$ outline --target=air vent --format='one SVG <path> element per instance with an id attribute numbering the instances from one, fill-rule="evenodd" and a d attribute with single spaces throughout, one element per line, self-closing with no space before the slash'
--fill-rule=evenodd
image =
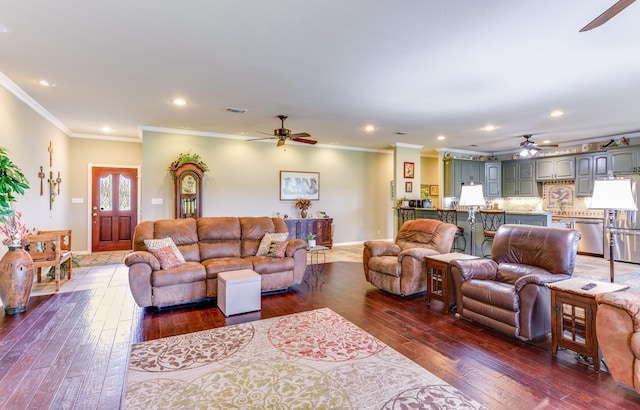
<path id="1" fill-rule="evenodd" d="M 249 110 L 245 109 L 229 107 L 226 107 L 225 110 L 226 111 L 231 113 L 242 114 L 246 113 Z"/>
<path id="2" fill-rule="evenodd" d="M 409 132 L 400 131 L 398 131 L 394 133 L 396 134 L 394 135 L 409 135 Z"/>

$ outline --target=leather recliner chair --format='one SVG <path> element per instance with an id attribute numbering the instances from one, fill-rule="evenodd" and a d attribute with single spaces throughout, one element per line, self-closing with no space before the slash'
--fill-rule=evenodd
<path id="1" fill-rule="evenodd" d="M 491 259 L 454 260 L 450 264 L 456 303 L 456 315 L 494 329 L 500 332 L 526 340 L 535 339 L 551 332 L 551 315 L 550 290 L 545 284 L 570 278 L 574 271 L 580 232 L 571 229 L 543 227 L 524 225 L 502 225 L 496 232 L 493 242 Z"/>
<path id="2" fill-rule="evenodd" d="M 457 230 L 455 225 L 431 219 L 418 219 L 405 222 L 398 231 L 395 243 L 387 241 L 373 240 L 364 242 L 363 259 L 364 273 L 367 281 L 373 285 L 385 291 L 402 296 L 407 296 L 427 291 L 427 281 L 425 257 L 431 255 L 449 253 Z"/>
<path id="3" fill-rule="evenodd" d="M 640 295 L 629 292 L 611 292 L 597 295 L 596 300 L 598 307 L 596 315 L 596 332 L 598 343 L 606 365 L 615 381 L 640 393 Z"/>

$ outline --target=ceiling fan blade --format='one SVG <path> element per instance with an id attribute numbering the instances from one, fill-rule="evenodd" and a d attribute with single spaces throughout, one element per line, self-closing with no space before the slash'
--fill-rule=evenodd
<path id="1" fill-rule="evenodd" d="M 307 138 L 311 137 L 311 135 L 305 132 L 303 133 L 298 133 L 290 134 L 290 137 L 295 138 Z"/>
<path id="2" fill-rule="evenodd" d="M 578 32 L 584 32 L 598 27 L 604 24 L 634 2 L 636 0 L 620 0 L 580 30 Z"/>
<path id="3" fill-rule="evenodd" d="M 285 142 L 286 138 L 282 137 L 283 138 L 278 138 L 277 147 L 279 147 L 285 144 Z"/>
<path id="4" fill-rule="evenodd" d="M 292 137 L 291 140 L 301 143 L 309 144 L 313 145 L 317 144 L 317 141 L 315 140 L 305 138 L 297 137 Z"/>
<path id="5" fill-rule="evenodd" d="M 264 137 L 249 139 L 246 141 L 251 141 L 264 140 L 275 139 L 279 137 L 272 136 L 270 137 Z M 266 135 L 270 135 L 272 134 L 268 134 L 262 133 Z"/>

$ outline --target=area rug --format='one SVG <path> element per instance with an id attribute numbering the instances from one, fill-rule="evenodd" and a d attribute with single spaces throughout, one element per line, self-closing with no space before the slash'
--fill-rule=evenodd
<path id="1" fill-rule="evenodd" d="M 484 407 L 334 312 L 326 308 L 306 312 L 145 342 L 132 346 L 123 406 L 127 409 L 417 409 L 479 409 Z"/>

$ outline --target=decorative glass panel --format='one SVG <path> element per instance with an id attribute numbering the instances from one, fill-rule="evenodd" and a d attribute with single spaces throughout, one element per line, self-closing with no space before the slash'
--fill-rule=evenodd
<path id="1" fill-rule="evenodd" d="M 131 179 L 121 175 L 119 177 L 119 211 L 131 211 Z"/>
<path id="2" fill-rule="evenodd" d="M 112 187 L 113 183 L 111 174 L 107 175 L 107 176 L 100 178 L 100 209 L 103 211 L 110 211 L 113 209 L 112 198 Z"/>

